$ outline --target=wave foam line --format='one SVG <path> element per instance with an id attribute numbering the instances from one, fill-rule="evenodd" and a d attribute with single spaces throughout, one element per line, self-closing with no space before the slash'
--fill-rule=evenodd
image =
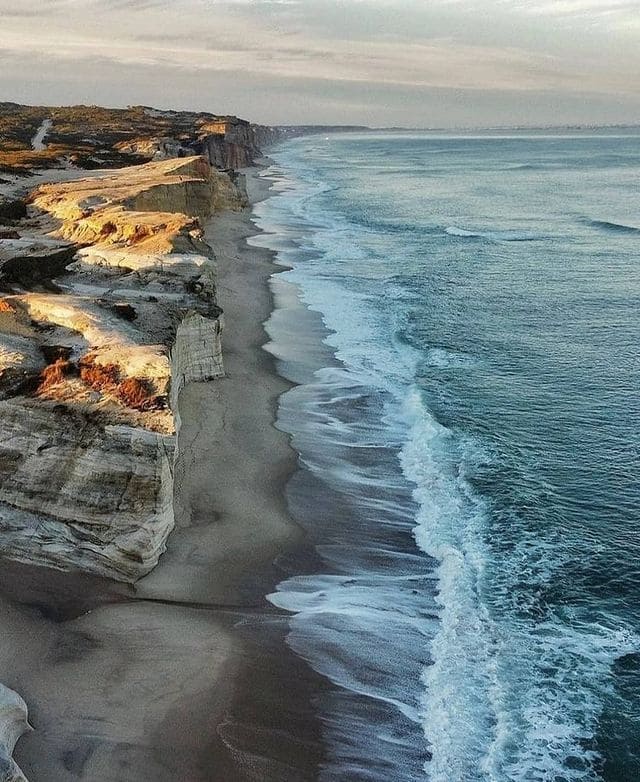
<path id="1" fill-rule="evenodd" d="M 405 474 L 415 485 L 414 498 L 419 504 L 415 537 L 419 547 L 439 562 L 436 600 L 439 606 L 439 623 L 430 647 L 431 664 L 423 669 L 423 726 L 433 757 L 425 766 L 430 782 L 549 782 L 560 778 L 566 782 L 598 782 L 600 758 L 593 747 L 601 708 L 609 694 L 611 666 L 618 657 L 637 650 L 639 639 L 624 628 L 611 628 L 592 619 L 550 612 L 542 619 L 514 609 L 509 596 L 517 591 L 523 562 L 540 556 L 556 572 L 562 565 L 543 541 L 527 541 L 510 556 L 503 554 L 497 562 L 488 543 L 490 512 L 483 498 L 475 494 L 465 476 L 469 456 L 454 434 L 430 416 L 416 387 L 408 394 L 403 413 L 412 430 L 400 457 Z"/>

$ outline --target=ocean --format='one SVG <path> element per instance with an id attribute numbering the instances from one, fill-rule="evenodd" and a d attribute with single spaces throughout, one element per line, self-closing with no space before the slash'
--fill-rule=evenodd
<path id="1" fill-rule="evenodd" d="M 570 134 L 353 134 L 301 137 L 275 147 L 264 175 L 273 179 L 274 196 L 256 206 L 256 222 L 265 233 L 251 241 L 275 250 L 284 270 L 271 281 L 277 309 L 266 326 L 281 373 L 297 383 L 281 400 L 277 425 L 290 434 L 301 465 L 287 487 L 291 513 L 307 531 L 313 552 L 269 598 L 291 614 L 287 644 L 333 685 L 317 701 L 327 752 L 319 779 L 345 782 L 592 782 L 640 780 L 640 215 L 640 136 L 585 132 Z"/>

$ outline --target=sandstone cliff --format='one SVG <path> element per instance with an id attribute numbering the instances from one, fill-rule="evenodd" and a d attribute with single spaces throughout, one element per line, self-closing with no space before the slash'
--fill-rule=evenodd
<path id="1" fill-rule="evenodd" d="M 231 117 L 224 120 L 201 126 L 201 140 L 195 144 L 195 148 L 208 159 L 211 165 L 221 169 L 238 169 L 250 166 L 260 154 L 252 126 L 248 122 Z"/>
<path id="2" fill-rule="evenodd" d="M 131 583 L 155 567 L 173 525 L 172 475 L 176 400 L 183 383 L 220 377 L 224 372 L 220 344 L 221 312 L 216 303 L 215 268 L 211 250 L 203 239 L 201 223 L 218 209 L 242 207 L 245 195 L 228 174 L 214 170 L 201 156 L 156 162 L 122 170 L 111 175 L 41 186 L 30 196 L 30 218 L 13 226 L 19 237 L 0 243 L 0 388 L 0 549 L 5 557 L 61 569 L 79 569 Z"/>
<path id="3" fill-rule="evenodd" d="M 133 106 L 126 109 L 112 109 L 95 106 L 32 107 L 0 102 L 0 172 L 22 174 L 38 169 L 70 166 L 85 169 L 115 168 L 163 159 L 202 154 L 217 168 L 228 169 L 247 166 L 260 154 L 259 149 L 275 140 L 280 134 L 279 129 L 253 125 L 236 117 L 220 116 L 208 112 L 164 111 L 142 106 Z M 47 123 L 46 139 L 35 148 L 33 141 L 43 123 Z"/>
<path id="4" fill-rule="evenodd" d="M 213 169 L 201 156 L 181 159 L 173 159 L 120 169 L 110 176 L 41 186 L 30 197 L 33 205 L 60 221 L 56 234 L 78 243 L 105 246 L 113 245 L 135 247 L 136 252 L 169 252 L 191 247 L 193 240 L 201 236 L 200 222 L 209 218 L 216 208 L 241 208 L 246 201 L 227 173 Z"/>

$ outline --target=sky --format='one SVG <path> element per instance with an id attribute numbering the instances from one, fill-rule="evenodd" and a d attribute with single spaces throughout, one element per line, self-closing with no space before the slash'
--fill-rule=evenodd
<path id="1" fill-rule="evenodd" d="M 0 0 L 0 100 L 49 105 L 79 103 L 118 106 L 137 104 L 235 114 L 264 124 L 363 124 L 377 126 L 442 127 L 518 125 L 640 123 L 640 0 Z"/>

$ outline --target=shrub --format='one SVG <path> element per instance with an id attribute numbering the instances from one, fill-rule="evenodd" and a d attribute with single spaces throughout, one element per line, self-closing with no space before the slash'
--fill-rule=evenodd
<path id="1" fill-rule="evenodd" d="M 142 411 L 160 409 L 163 405 L 162 399 L 155 395 L 147 382 L 138 378 L 132 377 L 126 379 L 119 384 L 118 389 L 118 395 L 123 403 L 132 408 Z"/>
<path id="2" fill-rule="evenodd" d="M 162 409 L 167 405 L 164 397 L 155 394 L 152 387 L 148 381 L 142 378 L 128 377 L 121 380 L 119 367 L 114 364 L 97 364 L 92 357 L 85 357 L 80 363 L 80 378 L 89 386 L 95 390 L 103 392 L 109 392 L 116 396 L 123 405 L 143 412 L 153 410 Z"/>
<path id="3" fill-rule="evenodd" d="M 59 358 L 53 363 L 45 367 L 41 372 L 39 382 L 36 393 L 40 394 L 51 387 L 63 382 L 65 378 L 74 373 L 75 368 L 71 362 L 63 358 Z"/>
<path id="4" fill-rule="evenodd" d="M 119 381 L 119 368 L 114 364 L 101 364 L 95 363 L 91 357 L 82 360 L 80 364 L 80 376 L 83 382 L 95 390 L 102 391 L 106 391 L 113 390 L 117 385 Z"/>

